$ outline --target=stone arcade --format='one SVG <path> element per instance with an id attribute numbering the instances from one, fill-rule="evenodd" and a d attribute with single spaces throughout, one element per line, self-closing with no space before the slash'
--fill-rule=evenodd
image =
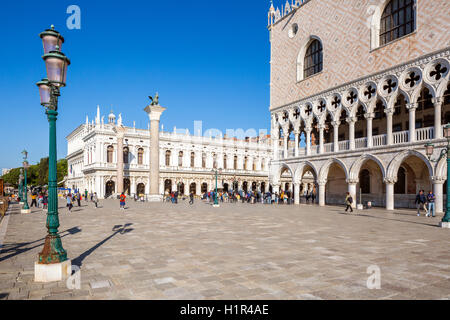
<path id="1" fill-rule="evenodd" d="M 313 175 L 318 191 L 319 204 L 342 204 L 345 191 L 349 191 L 355 199 L 391 210 L 395 207 L 413 207 L 415 195 L 420 189 L 433 190 L 437 198 L 436 209 L 442 213 L 444 199 L 443 186 L 446 181 L 446 158 L 437 163 L 430 162 L 425 155 L 424 144 L 431 141 L 435 143 L 435 157 L 446 142 L 442 135 L 444 124 L 450 122 L 450 86 L 449 82 L 450 36 L 448 29 L 450 22 L 450 7 L 447 0 L 384 0 L 362 1 L 309 0 L 288 2 L 281 11 L 272 6 L 269 11 L 269 27 L 271 47 L 271 99 L 270 104 L 273 146 L 273 159 L 270 175 L 270 181 L 275 190 L 279 190 L 281 174 L 290 176 L 295 190 L 295 203 L 299 202 L 299 191 L 305 172 Z"/>

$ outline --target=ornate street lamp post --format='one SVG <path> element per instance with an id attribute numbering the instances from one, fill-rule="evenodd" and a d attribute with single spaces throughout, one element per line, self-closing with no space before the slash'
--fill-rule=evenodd
<path id="1" fill-rule="evenodd" d="M 23 173 L 23 168 L 20 168 L 19 183 L 19 193 L 20 203 L 23 203 L 23 182 L 24 178 Z"/>
<path id="2" fill-rule="evenodd" d="M 28 204 L 27 197 L 28 190 L 27 187 L 27 169 L 29 168 L 29 164 L 27 160 L 27 156 L 28 154 L 26 150 L 25 149 L 22 153 L 24 156 L 23 166 L 24 172 L 24 182 L 23 191 L 24 203 L 21 213 L 31 213 L 31 211 Z"/>
<path id="3" fill-rule="evenodd" d="M 58 281 L 68 277 L 71 273 L 71 264 L 67 257 L 67 253 L 63 248 L 61 239 L 58 233 L 59 224 L 58 209 L 57 180 L 57 159 L 56 136 L 56 126 L 58 103 L 58 98 L 60 95 L 60 87 L 64 87 L 66 83 L 67 68 L 71 61 L 60 51 L 61 47 L 64 42 L 63 37 L 52 27 L 39 34 L 43 42 L 44 52 L 43 59 L 45 62 L 47 73 L 47 77 L 37 83 L 40 94 L 41 105 L 45 107 L 49 125 L 49 163 L 48 186 L 48 206 L 46 226 L 48 230 L 43 250 L 39 255 L 39 259 L 35 266 L 35 281 L 43 282 Z"/>
<path id="4" fill-rule="evenodd" d="M 219 207 L 218 199 L 217 195 L 218 191 L 218 175 L 223 171 L 220 169 L 213 169 L 212 172 L 215 173 L 215 188 L 214 203 L 213 207 Z"/>
<path id="5" fill-rule="evenodd" d="M 436 159 L 431 159 L 434 152 L 434 145 L 431 143 L 426 143 L 425 148 L 426 154 L 429 160 L 433 162 L 439 162 L 443 157 L 447 157 L 447 198 L 446 211 L 444 216 L 440 224 L 441 227 L 446 228 L 450 228 L 450 203 L 449 199 L 450 195 L 450 124 L 447 124 L 444 128 L 444 135 L 447 140 L 447 145 L 441 151 L 440 156 Z"/>

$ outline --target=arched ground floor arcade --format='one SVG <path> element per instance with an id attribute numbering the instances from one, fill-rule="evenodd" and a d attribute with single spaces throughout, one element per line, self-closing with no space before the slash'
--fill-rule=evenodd
<path id="1" fill-rule="evenodd" d="M 446 158 L 434 163 L 425 156 L 424 150 L 416 149 L 399 150 L 393 149 L 373 153 L 355 154 L 351 155 L 343 154 L 334 158 L 317 157 L 309 161 L 281 161 L 273 162 L 271 176 L 271 183 L 277 192 L 290 190 L 294 196 L 294 202 L 298 204 L 305 193 L 315 196 L 319 205 L 344 205 L 347 191 L 352 195 L 354 208 L 357 204 L 370 205 L 376 207 L 384 207 L 389 210 L 396 208 L 416 208 L 415 199 L 417 193 L 423 189 L 426 195 L 431 190 L 436 196 L 436 212 L 443 212 L 444 204 L 446 200 L 446 191 L 444 187 L 446 180 Z"/>

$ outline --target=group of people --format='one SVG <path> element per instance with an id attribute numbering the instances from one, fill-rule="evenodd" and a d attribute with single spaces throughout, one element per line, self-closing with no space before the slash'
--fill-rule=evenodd
<path id="1" fill-rule="evenodd" d="M 431 190 L 426 196 L 424 190 L 420 190 L 418 194 L 416 196 L 415 202 L 417 209 L 417 216 L 420 216 L 420 211 L 422 208 L 425 212 L 425 216 L 428 217 L 435 217 L 435 196 L 433 192 Z"/>
<path id="2" fill-rule="evenodd" d="M 253 204 L 257 203 L 272 204 L 294 204 L 293 192 L 281 190 L 280 193 L 276 192 L 274 193 L 268 192 L 264 193 L 255 191 L 218 191 L 210 190 L 212 191 L 204 192 L 199 199 L 208 203 L 214 203 L 216 196 L 218 202 L 225 203 L 248 203 Z M 173 191 L 171 192 L 166 192 L 163 198 L 165 203 L 166 202 L 177 204 L 181 194 L 177 191 Z M 310 200 L 314 203 L 317 195 L 311 191 L 304 194 L 307 204 Z M 194 192 L 189 192 L 189 204 L 194 204 L 195 195 Z"/>
<path id="3" fill-rule="evenodd" d="M 36 192 L 32 192 L 31 195 L 31 203 L 30 208 L 34 206 L 38 208 L 40 208 L 47 209 L 48 207 L 48 194 L 45 192 L 39 192 L 41 193 Z"/>
<path id="4" fill-rule="evenodd" d="M 66 207 L 68 207 L 68 213 L 72 212 L 73 204 L 76 200 L 78 207 L 81 207 L 81 202 L 83 198 L 83 195 L 79 192 L 75 192 L 73 193 L 69 193 L 64 196 L 66 200 Z M 95 191 L 92 195 L 91 193 L 90 201 L 94 203 L 96 209 L 97 207 L 98 209 L 98 197 L 96 192 Z M 84 198 L 86 202 L 88 201 L 87 190 L 84 195 Z"/>

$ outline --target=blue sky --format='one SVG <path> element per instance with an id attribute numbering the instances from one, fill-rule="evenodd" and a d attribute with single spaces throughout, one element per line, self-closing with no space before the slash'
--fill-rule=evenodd
<path id="1" fill-rule="evenodd" d="M 67 150 L 65 136 L 84 122 L 87 113 L 92 120 L 99 103 L 103 115 L 107 115 L 112 107 L 116 115 L 122 113 L 124 125 L 131 126 L 135 120 L 137 128 L 147 128 L 148 118 L 142 109 L 150 102 L 147 97 L 159 91 L 161 105 L 167 108 L 161 119 L 165 129 L 188 128 L 193 133 L 194 120 L 203 120 L 203 129 L 216 128 L 222 130 L 239 128 L 270 129 L 269 97 L 270 51 L 267 18 L 269 1 L 236 1 L 162 1 L 136 0 L 120 1 L 48 0 L 43 2 L 16 0 L 2 3 L 0 14 L 0 25 L 4 31 L 0 53 L 0 71 L 2 144 L 0 160 L 0 168 L 18 167 L 21 161 L 21 152 L 25 147 L 33 164 L 48 155 L 48 123 L 43 109 L 39 104 L 38 90 L 35 83 L 46 75 L 42 54 L 42 45 L 38 34 L 53 24 L 66 40 L 62 50 L 71 60 L 66 87 L 62 89 L 59 106 L 58 133 L 58 158 L 66 157 Z M 70 14 L 65 13 L 69 5 L 78 5 L 81 10 L 81 30 L 69 30 L 65 23 Z"/>

